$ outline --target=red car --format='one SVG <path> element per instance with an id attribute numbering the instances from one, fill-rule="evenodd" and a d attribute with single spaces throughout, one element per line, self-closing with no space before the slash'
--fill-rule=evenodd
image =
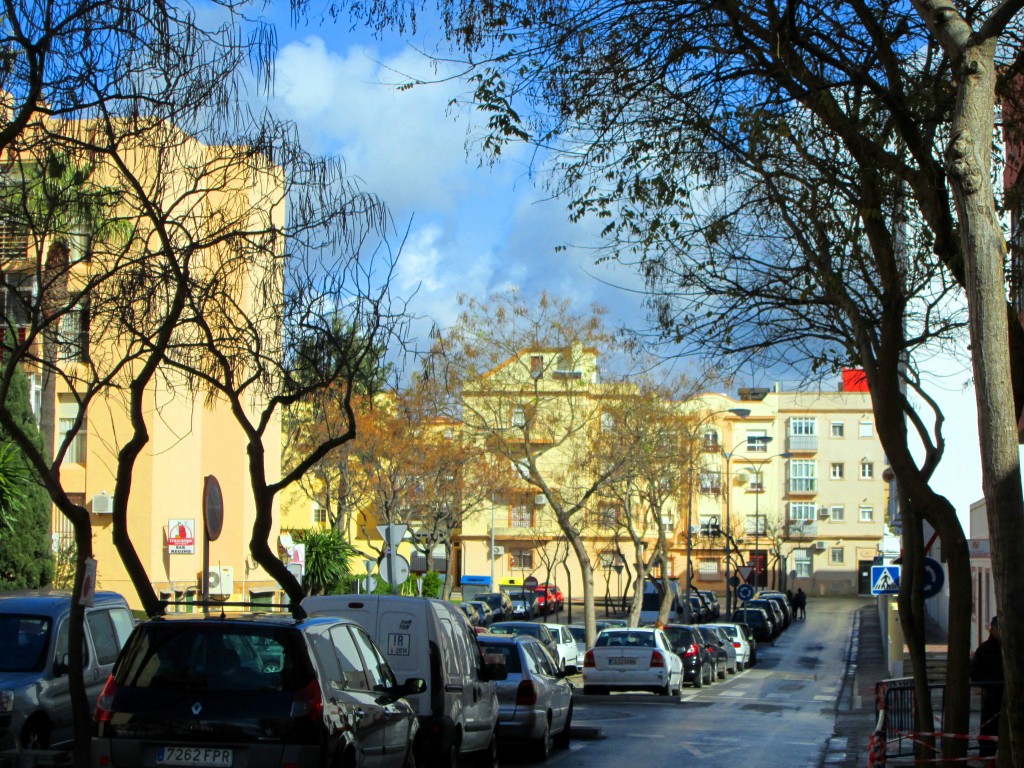
<path id="1" fill-rule="evenodd" d="M 557 612 L 562 610 L 564 606 L 564 595 L 561 589 L 555 584 L 543 583 L 537 586 L 538 605 L 542 610 L 542 612 Z"/>

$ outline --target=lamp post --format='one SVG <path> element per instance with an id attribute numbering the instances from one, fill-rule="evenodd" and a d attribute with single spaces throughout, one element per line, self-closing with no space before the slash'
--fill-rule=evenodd
<path id="1" fill-rule="evenodd" d="M 763 480 L 760 484 L 761 488 L 755 497 L 755 582 L 759 588 L 765 586 L 761 584 L 761 555 L 759 547 L 760 530 L 759 499 L 764 487 Z M 750 462 L 752 466 L 756 467 L 757 476 L 761 478 L 763 474 L 761 469 L 775 458 L 779 458 L 788 459 L 793 455 L 789 452 L 783 452 L 765 458 L 759 462 Z"/>
<path id="2" fill-rule="evenodd" d="M 731 451 L 722 453 L 725 460 L 726 501 L 726 598 L 726 607 L 728 615 L 732 616 L 733 604 L 733 588 L 730 582 L 731 558 L 732 551 L 731 536 L 731 501 L 730 462 L 736 451 L 740 446 L 753 444 L 766 445 L 772 441 L 774 437 L 767 435 L 751 435 L 736 444 Z M 760 494 L 758 490 L 758 494 L 755 498 L 755 518 L 757 523 L 758 510 L 757 503 Z M 759 528 L 755 527 L 755 534 Z"/>
<path id="3" fill-rule="evenodd" d="M 693 496 L 694 473 L 696 461 L 695 455 L 696 451 L 691 450 L 689 468 L 688 498 L 686 538 L 687 548 L 685 577 L 686 581 L 685 601 L 687 621 L 690 621 L 691 605 L 690 601 L 691 591 L 692 547 L 692 518 Z M 704 426 L 715 416 L 730 413 L 742 419 L 746 419 L 751 413 L 750 409 L 742 408 L 733 408 L 711 412 L 698 421 L 694 433 Z"/>
<path id="4" fill-rule="evenodd" d="M 496 591 L 495 586 L 495 510 L 493 494 L 490 494 L 490 501 L 491 520 L 490 533 L 490 562 L 491 566 L 490 573 L 490 589 L 492 592 Z"/>

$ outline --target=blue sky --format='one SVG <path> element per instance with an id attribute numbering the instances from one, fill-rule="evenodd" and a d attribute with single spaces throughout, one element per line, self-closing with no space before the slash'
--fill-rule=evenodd
<path id="1" fill-rule="evenodd" d="M 483 168 L 468 142 L 475 128 L 467 114 L 449 112 L 448 103 L 466 88 L 455 80 L 401 91 L 394 86 L 412 76 L 435 82 L 439 74 L 418 51 L 432 49 L 438 32 L 424 25 L 413 42 L 390 36 L 378 41 L 361 30 L 350 31 L 348 21 L 305 24 L 295 29 L 283 16 L 278 26 L 279 48 L 273 111 L 296 122 L 306 149 L 342 157 L 349 171 L 390 206 L 398 229 L 409 232 L 398 264 L 396 290 L 401 297 L 416 294 L 409 310 L 427 319 L 413 326 L 423 343 L 432 322 L 443 328 L 456 318 L 455 296 L 460 293 L 481 297 L 517 284 L 527 296 L 542 289 L 584 305 L 595 301 L 607 307 L 614 323 L 638 328 L 646 323 L 637 293 L 613 287 L 640 288 L 640 281 L 626 270 L 594 265 L 592 247 L 597 241 L 593 224 L 569 224 L 564 203 L 553 199 L 529 176 L 530 150 L 523 146 L 511 146 L 497 165 Z M 930 391 L 943 402 L 946 417 L 947 454 L 933 485 L 954 503 L 966 528 L 968 506 L 981 496 L 974 397 L 963 362 L 938 357 L 933 363 Z M 753 373 L 739 385 L 770 386 L 771 375 Z M 578 245 L 556 253 L 557 245 Z"/>

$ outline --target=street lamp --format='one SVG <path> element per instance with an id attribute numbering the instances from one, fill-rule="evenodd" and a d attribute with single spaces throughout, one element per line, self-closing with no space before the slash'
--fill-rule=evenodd
<path id="1" fill-rule="evenodd" d="M 761 556 L 759 548 L 760 527 L 759 504 L 759 499 L 764 487 L 763 481 L 761 487 L 755 497 L 755 581 L 758 587 L 765 586 L 761 584 Z M 759 462 L 750 461 L 749 463 L 756 468 L 757 476 L 762 478 L 762 467 L 769 463 L 775 458 L 779 458 L 788 459 L 793 455 L 789 452 L 783 452 L 765 458 Z"/>
<path id="2" fill-rule="evenodd" d="M 694 472 L 696 461 L 694 456 L 695 450 L 690 457 L 688 502 L 686 536 L 687 548 L 685 577 L 686 581 L 685 603 L 687 620 L 689 620 L 691 609 L 690 597 L 691 593 L 692 545 L 692 517 Z M 704 416 L 697 424 L 694 432 L 698 431 L 710 421 L 714 416 L 730 413 L 742 419 L 746 419 L 751 413 L 750 409 L 742 408 L 731 408 L 712 412 Z M 698 433 L 697 438 L 701 439 Z"/>
<path id="3" fill-rule="evenodd" d="M 733 590 L 730 579 L 732 547 L 731 528 L 731 501 L 730 462 L 736 451 L 741 445 L 766 445 L 772 441 L 774 437 L 767 435 L 749 435 L 733 447 L 731 451 L 721 453 L 725 460 L 726 506 L 726 524 L 725 528 L 726 546 L 726 606 L 727 614 L 731 616 L 733 609 Z M 760 490 L 755 498 L 755 506 L 759 498 Z M 757 522 L 757 510 L 755 516 Z"/>

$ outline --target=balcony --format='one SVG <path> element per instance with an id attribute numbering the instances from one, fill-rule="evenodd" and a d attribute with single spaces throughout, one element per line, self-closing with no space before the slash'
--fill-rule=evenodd
<path id="1" fill-rule="evenodd" d="M 790 495 L 815 495 L 817 492 L 817 478 L 789 478 L 787 485 L 787 490 Z"/>
<path id="2" fill-rule="evenodd" d="M 818 449 L 818 435 L 789 435 L 787 438 L 787 451 L 792 452 L 816 452 Z"/>
<path id="3" fill-rule="evenodd" d="M 817 521 L 803 520 L 788 521 L 786 533 L 788 538 L 793 539 L 812 538 L 818 536 L 818 526 Z"/>
<path id="4" fill-rule="evenodd" d="M 511 538 L 531 538 L 563 535 L 561 530 L 555 523 L 547 521 L 540 521 L 537 525 L 530 527 L 521 526 L 495 525 L 494 532 L 494 537 Z"/>

